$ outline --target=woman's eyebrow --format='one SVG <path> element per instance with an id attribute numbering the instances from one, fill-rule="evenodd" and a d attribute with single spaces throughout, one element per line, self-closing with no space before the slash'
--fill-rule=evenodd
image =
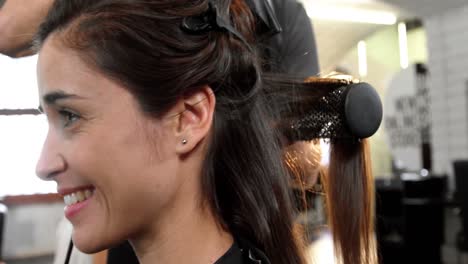
<path id="1" fill-rule="evenodd" d="M 44 102 L 48 105 L 55 105 L 59 100 L 72 99 L 84 99 L 84 98 L 75 94 L 67 93 L 63 91 L 54 91 L 46 94 L 42 97 L 43 101 Z M 42 105 L 40 105 L 39 108 L 40 112 L 42 109 Z"/>
<path id="2" fill-rule="evenodd" d="M 55 91 L 47 93 L 43 97 L 43 101 L 50 105 L 55 104 L 57 100 L 81 98 L 81 97 L 75 94 L 65 93 L 67 92 L 61 91 Z"/>

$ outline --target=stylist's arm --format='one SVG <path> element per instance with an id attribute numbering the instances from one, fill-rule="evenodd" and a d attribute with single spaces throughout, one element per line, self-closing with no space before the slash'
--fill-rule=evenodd
<path id="1" fill-rule="evenodd" d="M 48 10 L 53 2 L 53 0 L 6 0 L 0 8 L 0 53 L 4 54 L 11 57 L 18 57 L 27 56 L 33 54 L 31 47 L 32 39 L 39 25 L 46 15 Z M 4 1 L 0 0 L 0 4 Z"/>

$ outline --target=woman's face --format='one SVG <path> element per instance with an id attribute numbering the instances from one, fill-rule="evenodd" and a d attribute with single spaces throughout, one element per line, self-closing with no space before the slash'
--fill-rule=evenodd
<path id="1" fill-rule="evenodd" d="M 57 181 L 58 192 L 63 195 L 66 204 L 65 215 L 74 226 L 73 241 L 84 252 L 96 252 L 141 232 L 164 211 L 169 208 L 179 185 L 178 168 L 179 158 L 174 148 L 176 139 L 172 136 L 173 126 L 172 119 L 163 117 L 157 120 L 142 114 L 134 97 L 120 85 L 87 66 L 75 52 L 61 46 L 60 42 L 51 35 L 40 52 L 37 69 L 40 104 L 48 119 L 49 129 L 37 167 L 37 173 L 42 179 Z"/>

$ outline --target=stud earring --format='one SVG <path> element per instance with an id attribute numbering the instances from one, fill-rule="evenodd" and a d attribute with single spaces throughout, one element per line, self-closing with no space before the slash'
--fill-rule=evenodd
<path id="1" fill-rule="evenodd" d="M 183 139 L 182 142 L 183 145 L 187 144 L 188 141 L 185 139 Z"/>

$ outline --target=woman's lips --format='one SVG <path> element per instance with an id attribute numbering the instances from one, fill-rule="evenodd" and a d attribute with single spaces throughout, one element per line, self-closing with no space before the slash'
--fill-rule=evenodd
<path id="1" fill-rule="evenodd" d="M 66 218 L 71 221 L 77 214 L 81 211 L 90 203 L 92 199 L 91 199 L 92 197 L 89 198 L 81 202 L 76 203 L 71 205 L 67 205 L 64 210 Z"/>
<path id="2" fill-rule="evenodd" d="M 66 205 L 65 210 L 65 216 L 70 220 L 88 205 L 93 196 L 94 192 L 94 187 L 90 186 L 85 186 L 81 187 L 64 189 L 59 190 L 59 192 L 63 197 L 65 205 Z"/>

